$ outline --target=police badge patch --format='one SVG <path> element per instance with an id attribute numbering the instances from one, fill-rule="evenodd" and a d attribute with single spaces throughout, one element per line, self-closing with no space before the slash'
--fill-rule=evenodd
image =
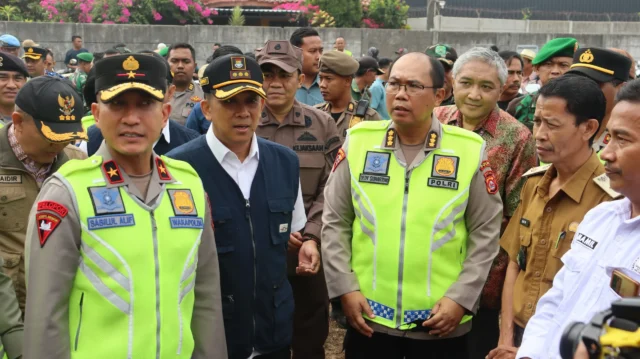
<path id="1" fill-rule="evenodd" d="M 96 216 L 111 214 L 121 214 L 126 212 L 120 192 L 118 188 L 96 187 L 88 187 L 94 209 L 94 212 Z"/>
<path id="2" fill-rule="evenodd" d="M 388 185 L 391 178 L 387 175 L 390 163 L 389 163 L 391 154 L 388 152 L 381 152 L 367 151 L 363 173 L 360 174 L 359 181 L 371 183 Z"/>
<path id="3" fill-rule="evenodd" d="M 459 157 L 453 156 L 434 155 L 432 171 L 431 176 L 428 180 L 427 185 L 431 187 L 446 188 L 456 190 L 458 189 L 459 184 L 456 180 L 457 176 L 459 161 Z"/>
<path id="4" fill-rule="evenodd" d="M 168 189 L 167 191 L 171 201 L 173 208 L 175 216 L 197 216 L 197 210 L 195 206 L 191 191 L 188 189 Z"/>

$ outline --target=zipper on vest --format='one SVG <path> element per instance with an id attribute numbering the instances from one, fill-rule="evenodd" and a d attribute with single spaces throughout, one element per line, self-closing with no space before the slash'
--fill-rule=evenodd
<path id="1" fill-rule="evenodd" d="M 83 304 L 84 292 L 82 292 L 81 297 L 79 303 L 79 318 L 76 333 L 74 346 L 74 350 L 77 351 L 78 349 L 78 344 L 80 331 L 81 327 L 83 311 Z"/>
<path id="2" fill-rule="evenodd" d="M 159 254 L 157 234 L 157 227 L 154 210 L 149 213 L 151 217 L 152 233 L 154 255 L 155 277 L 155 286 L 156 291 L 155 295 L 156 299 L 156 358 L 160 358 L 160 333 L 161 328 L 160 311 L 160 294 L 159 271 Z"/>
<path id="3" fill-rule="evenodd" d="M 402 209 L 401 220 L 400 245 L 398 276 L 397 304 L 396 319 L 396 327 L 399 328 L 402 324 L 403 315 L 402 312 L 402 287 L 403 279 L 404 257 L 404 249 L 406 233 L 406 225 L 407 211 L 409 188 L 410 176 L 412 170 L 406 170 L 405 173 L 404 192 Z"/>
<path id="4" fill-rule="evenodd" d="M 248 221 L 249 226 L 252 245 L 253 253 L 253 302 L 255 308 L 256 294 L 257 262 L 256 247 L 254 235 L 254 231 L 251 216 L 251 211 L 249 199 L 245 199 L 246 203 L 246 210 L 245 214 Z M 255 312 L 252 316 L 253 337 L 255 338 L 255 332 L 256 328 L 255 319 Z"/>

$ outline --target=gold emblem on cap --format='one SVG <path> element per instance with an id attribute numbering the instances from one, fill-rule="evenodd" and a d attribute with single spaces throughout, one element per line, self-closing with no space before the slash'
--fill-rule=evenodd
<path id="1" fill-rule="evenodd" d="M 0 56 L 0 67 L 4 66 L 3 65 L 3 58 L 4 57 Z"/>
<path id="2" fill-rule="evenodd" d="M 122 66 L 124 70 L 129 71 L 134 71 L 139 69 L 140 67 L 139 63 L 133 56 L 129 56 L 123 63 Z"/>
<path id="3" fill-rule="evenodd" d="M 200 79 L 199 84 L 200 82 L 200 86 L 205 86 L 209 84 L 209 80 L 208 77 L 203 77 L 205 78 Z"/>
<path id="4" fill-rule="evenodd" d="M 580 55 L 579 61 L 582 63 L 590 63 L 594 61 L 594 56 L 589 48 L 585 52 Z"/>
<path id="5" fill-rule="evenodd" d="M 29 53 L 33 53 L 34 52 L 33 48 L 29 48 L 27 52 Z"/>
<path id="6" fill-rule="evenodd" d="M 58 117 L 62 121 L 75 121 L 75 115 L 72 115 L 73 111 L 73 108 L 75 104 L 75 100 L 72 96 L 68 96 L 64 97 L 60 93 L 58 96 L 58 103 L 60 107 L 59 111 L 63 113 Z"/>

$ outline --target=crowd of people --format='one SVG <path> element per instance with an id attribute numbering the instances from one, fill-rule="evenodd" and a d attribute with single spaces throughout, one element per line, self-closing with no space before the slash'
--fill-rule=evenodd
<path id="1" fill-rule="evenodd" d="M 348 51 L 344 36 L 330 43 L 312 28 L 298 28 L 289 39 L 270 39 L 249 54 L 232 45 L 215 44 L 206 64 L 198 67 L 195 49 L 189 43 L 160 44 L 158 48 L 134 52 L 121 43 L 103 52 L 88 52 L 78 35 L 64 58 L 65 70 L 56 72 L 53 51 L 31 40 L 19 41 L 15 34 L 0 35 L 0 359 L 156 358 L 307 359 L 324 358 L 330 318 L 346 329 L 344 345 L 345 358 L 459 358 L 470 359 L 559 358 L 559 341 L 564 328 L 573 321 L 585 321 L 620 298 L 640 294 L 627 288 L 640 288 L 640 251 L 633 240 L 640 234 L 640 169 L 635 162 L 640 156 L 640 82 L 635 79 L 635 61 L 625 50 L 591 47 L 572 38 L 553 38 L 536 52 L 474 47 L 460 54 L 450 44 L 436 44 L 416 53 L 400 47 L 393 58 L 382 57 L 375 47 L 359 58 Z"/>

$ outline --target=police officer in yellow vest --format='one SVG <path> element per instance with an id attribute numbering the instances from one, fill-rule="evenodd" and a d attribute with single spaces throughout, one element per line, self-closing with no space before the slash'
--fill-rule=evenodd
<path id="1" fill-rule="evenodd" d="M 92 113 L 106 141 L 95 155 L 86 160 L 69 162 L 44 184 L 30 215 L 27 236 L 27 311 L 25 321 L 25 358 L 71 359 L 82 358 L 172 358 L 227 358 L 221 308 L 218 262 L 208 201 L 200 179 L 188 164 L 155 155 L 152 149 L 169 117 L 169 106 L 162 102 L 166 91 L 165 66 L 159 58 L 139 54 L 122 54 L 96 62 L 96 103 L 92 103 Z"/>
<path id="2" fill-rule="evenodd" d="M 392 121 L 363 122 L 350 130 L 342 149 L 338 154 L 325 190 L 325 205 L 323 214 L 322 253 L 330 298 L 340 297 L 350 327 L 345 338 L 346 358 L 466 358 L 465 334 L 471 329 L 471 319 L 477 308 L 480 294 L 497 251 L 502 212 L 502 205 L 495 178 L 486 158 L 484 141 L 472 132 L 442 124 L 432 115 L 433 108 L 443 100 L 444 69 L 437 61 L 421 53 L 411 53 L 400 58 L 394 65 L 386 86 L 387 104 Z"/>

